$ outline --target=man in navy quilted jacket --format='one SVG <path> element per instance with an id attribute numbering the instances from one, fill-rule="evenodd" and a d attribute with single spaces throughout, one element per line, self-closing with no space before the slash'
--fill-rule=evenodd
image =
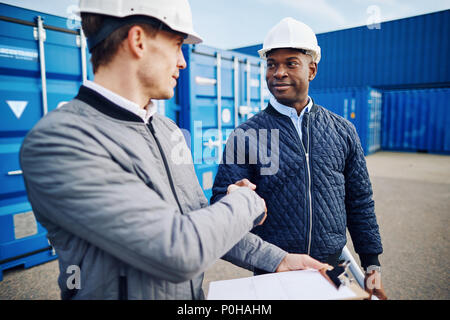
<path id="1" fill-rule="evenodd" d="M 362 148 L 355 128 L 350 122 L 318 105 L 308 96 L 309 84 L 316 76 L 321 55 L 315 34 L 308 26 L 291 18 L 285 18 L 270 30 L 259 53 L 262 58 L 267 60 L 266 80 L 271 95 L 268 107 L 238 127 L 229 138 L 215 179 L 211 204 L 226 196 L 228 186 L 243 179 L 249 179 L 249 184 L 267 203 L 268 217 L 264 225 L 255 227 L 251 232 L 289 252 L 304 253 L 335 266 L 346 243 L 346 228 L 348 227 L 356 251 L 366 272 L 366 290 L 382 299 L 387 299 L 381 281 L 381 269 L 378 255 L 382 253 L 382 246 L 372 198 L 372 189 Z M 263 270 L 256 270 L 254 274 L 262 274 Z"/>

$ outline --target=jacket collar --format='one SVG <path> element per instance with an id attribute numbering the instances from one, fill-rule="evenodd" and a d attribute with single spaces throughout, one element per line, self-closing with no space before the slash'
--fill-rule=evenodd
<path id="1" fill-rule="evenodd" d="M 269 102 L 267 107 L 263 111 L 271 115 L 279 117 L 285 117 L 287 116 L 277 111 Z M 308 113 L 312 115 L 313 114 L 315 114 L 318 110 L 318 105 L 313 102 L 315 101 L 311 98 L 313 104 L 310 108 Z"/>
<path id="2" fill-rule="evenodd" d="M 119 106 L 95 91 L 83 85 L 79 89 L 78 95 L 74 98 L 81 101 L 82 101 L 94 108 L 100 112 L 111 117 L 115 119 L 126 121 L 135 122 L 139 122 L 144 123 L 143 119 L 137 115 Z"/>
<path id="3" fill-rule="evenodd" d="M 275 108 L 278 112 L 287 116 L 291 117 L 292 113 L 298 116 L 296 110 L 293 108 L 282 104 L 277 101 L 275 97 L 271 94 L 270 95 L 270 99 L 269 101 L 273 108 Z M 307 104 L 304 108 L 299 116 L 302 117 L 302 116 L 305 112 L 309 112 L 313 104 L 313 103 L 312 99 L 308 96 L 308 102 Z"/>

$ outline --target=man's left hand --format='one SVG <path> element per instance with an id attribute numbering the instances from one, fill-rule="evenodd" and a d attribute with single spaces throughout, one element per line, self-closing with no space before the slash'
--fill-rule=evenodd
<path id="1" fill-rule="evenodd" d="M 297 270 L 308 269 L 317 269 L 317 270 L 325 268 L 328 269 L 332 267 L 327 264 L 322 263 L 306 254 L 287 254 L 280 264 L 276 270 L 276 272 L 280 272 Z"/>
<path id="2" fill-rule="evenodd" d="M 369 301 L 372 297 L 372 295 L 375 295 L 378 299 L 383 300 L 387 300 L 387 296 L 383 287 L 381 279 L 381 275 L 378 271 L 374 270 L 370 274 L 366 274 L 364 282 L 365 286 L 365 290 L 370 294 Z"/>

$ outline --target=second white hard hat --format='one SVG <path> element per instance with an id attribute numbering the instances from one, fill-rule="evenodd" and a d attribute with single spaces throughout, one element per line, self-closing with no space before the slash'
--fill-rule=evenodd
<path id="1" fill-rule="evenodd" d="M 80 12 L 93 13 L 119 18 L 123 18 L 133 16 L 147 16 L 159 20 L 173 30 L 188 35 L 183 43 L 193 44 L 202 42 L 200 36 L 194 31 L 193 26 L 191 9 L 187 0 L 154 0 L 150 1 L 144 0 L 80 0 Z"/>
<path id="2" fill-rule="evenodd" d="M 311 54 L 314 62 L 319 63 L 321 56 L 321 50 L 318 44 L 316 36 L 313 30 L 305 24 L 290 17 L 288 17 L 283 19 L 269 31 L 264 41 L 262 49 L 258 51 L 261 58 L 266 59 L 266 53 L 273 49 L 284 48 L 304 49 Z"/>

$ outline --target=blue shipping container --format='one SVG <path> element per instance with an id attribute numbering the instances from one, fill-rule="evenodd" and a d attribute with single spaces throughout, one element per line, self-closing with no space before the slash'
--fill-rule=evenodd
<path id="1" fill-rule="evenodd" d="M 418 151 L 434 153 L 450 153 L 450 88 L 442 88 L 440 89 L 406 90 L 388 91 L 383 92 L 383 98 L 382 141 L 382 148 L 387 150 L 410 151 Z"/>
<path id="2" fill-rule="evenodd" d="M 85 44 L 85 40 L 79 30 L 71 29 L 67 19 L 7 5 L 0 4 L 0 102 L 1 106 L 0 129 L 0 259 L 0 279 L 2 270 L 21 264 L 29 266 L 56 258 L 51 249 L 46 238 L 46 231 L 35 219 L 28 202 L 19 164 L 18 151 L 25 135 L 43 115 L 70 100 L 75 96 L 82 81 L 93 76 L 87 62 L 89 57 Z"/>
<path id="3" fill-rule="evenodd" d="M 253 115 L 266 107 L 268 100 L 268 91 L 265 79 L 265 63 L 261 59 L 231 51 L 222 50 L 202 45 L 193 46 L 184 46 L 183 50 L 188 67 L 180 72 L 180 80 L 176 96 L 173 100 L 179 100 L 181 113 L 179 125 L 186 130 L 187 139 L 190 144 L 197 176 L 207 198 L 212 196 L 212 186 L 227 138 L 236 127 Z"/>
<path id="4" fill-rule="evenodd" d="M 364 87 L 362 88 L 341 88 L 316 90 L 312 89 L 309 94 L 313 98 L 314 102 L 343 117 L 353 123 L 357 131 L 363 148 L 366 155 L 370 154 L 380 149 L 381 143 L 381 116 L 382 96 L 381 92 L 372 88 Z"/>
<path id="5" fill-rule="evenodd" d="M 311 88 L 318 89 L 340 87 L 370 86 L 379 88 L 394 87 L 448 87 L 450 83 L 450 10 L 433 13 L 371 25 L 324 33 L 317 35 L 319 45 L 322 50 L 322 59 L 319 64 L 319 71 L 316 78 L 311 82 Z M 233 49 L 240 52 L 257 56 L 257 51 L 263 46 L 259 45 Z"/>

